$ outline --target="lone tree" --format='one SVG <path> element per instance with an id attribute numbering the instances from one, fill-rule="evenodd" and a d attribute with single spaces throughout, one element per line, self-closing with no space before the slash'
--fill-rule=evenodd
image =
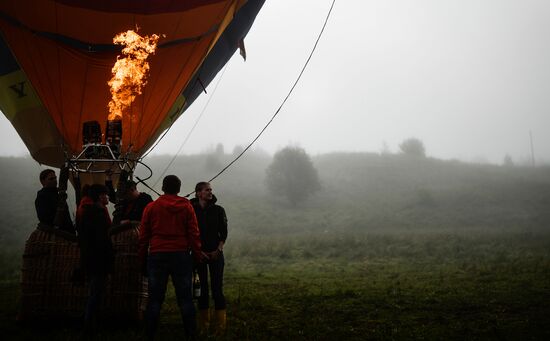
<path id="1" fill-rule="evenodd" d="M 514 165 L 514 163 L 512 157 L 508 154 L 506 154 L 503 160 L 503 166 L 508 167 L 513 167 Z"/>
<path id="2" fill-rule="evenodd" d="M 416 138 L 409 138 L 405 140 L 399 145 L 399 147 L 403 154 L 404 154 L 417 157 L 425 157 L 425 149 L 424 145 L 422 141 Z"/>
<path id="3" fill-rule="evenodd" d="M 224 152 L 224 148 L 223 144 L 219 143 L 218 143 L 215 148 L 212 152 L 208 153 L 205 159 L 205 165 L 204 163 L 205 170 L 213 171 L 221 169 L 223 166 Z"/>
<path id="4" fill-rule="evenodd" d="M 321 188 L 318 172 L 314 167 L 310 158 L 303 148 L 296 147 L 286 147 L 274 154 L 273 160 L 266 170 L 266 184 L 269 191 L 276 196 L 285 196 L 288 200 L 293 205 L 304 200 Z"/>

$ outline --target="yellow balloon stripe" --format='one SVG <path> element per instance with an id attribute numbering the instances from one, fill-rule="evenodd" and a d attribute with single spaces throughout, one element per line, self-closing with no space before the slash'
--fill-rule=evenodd
<path id="1" fill-rule="evenodd" d="M 17 114 L 24 111 L 43 106 L 32 86 L 25 75 L 20 69 L 11 73 L 1 76 L 0 77 L 0 108 L 8 119 L 12 121 Z"/>

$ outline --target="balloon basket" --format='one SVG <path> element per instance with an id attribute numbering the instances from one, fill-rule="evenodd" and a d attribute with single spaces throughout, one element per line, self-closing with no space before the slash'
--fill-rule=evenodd
<path id="1" fill-rule="evenodd" d="M 32 232 L 26 243 L 22 266 L 20 311 L 18 317 L 19 321 L 28 321 L 66 319 L 82 319 L 88 295 L 88 284 L 75 281 L 75 274 L 80 264 L 80 254 L 76 236 L 39 224 L 38 228 Z M 124 228 L 114 228 L 110 231 L 115 253 L 114 273 L 108 278 L 105 296 L 101 305 L 101 318 L 113 321 L 137 321 L 142 319 L 147 300 L 147 280 L 141 274 L 137 259 L 138 237 L 139 228 L 137 223 Z"/>

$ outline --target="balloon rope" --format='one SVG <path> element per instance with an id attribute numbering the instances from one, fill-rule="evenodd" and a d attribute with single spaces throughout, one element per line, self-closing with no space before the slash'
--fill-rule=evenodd
<path id="1" fill-rule="evenodd" d="M 149 171 L 149 175 L 144 179 L 139 178 L 141 177 L 135 176 L 135 177 L 139 182 L 137 183 L 140 183 L 144 185 L 150 190 L 159 196 L 162 195 L 159 193 L 151 187 L 146 183 L 147 180 L 152 177 L 153 172 L 151 168 L 144 163 L 140 161 L 138 161 L 136 162 L 144 166 Z"/>
<path id="2" fill-rule="evenodd" d="M 302 76 L 312 57 L 323 34 L 326 26 L 329 19 L 336 0 L 333 0 L 330 8 L 328 12 L 321 30 L 309 55 L 299 74 L 291 88 L 286 96 L 274 114 L 256 137 L 249 143 L 245 149 L 228 164 L 220 171 L 213 177 L 208 181 L 211 182 L 214 180 L 224 172 L 231 166 L 255 143 L 268 127 L 272 122 L 281 110 L 284 105 L 292 93 Z M 186 196 L 190 195 L 195 192 L 191 192 Z"/>
<path id="3" fill-rule="evenodd" d="M 164 132 L 157 141 L 144 155 L 139 158 L 139 160 L 143 160 L 152 150 L 156 148 L 157 145 L 161 142 L 164 137 L 170 130 L 174 122 L 175 121 L 172 121 L 169 127 Z M 179 111 L 179 110 L 180 109 L 176 110 Z"/>
<path id="4" fill-rule="evenodd" d="M 250 148 L 260 137 L 279 113 L 286 102 L 294 90 L 300 80 L 312 57 L 323 34 L 335 4 L 336 0 L 333 0 L 322 27 L 315 42 L 313 47 L 300 72 L 294 83 L 278 108 L 271 118 L 255 138 L 244 148 L 242 152 L 238 155 L 228 164 L 213 177 L 209 181 L 210 183 L 223 173 L 245 154 Z M 154 146 L 143 156 L 140 159 L 140 160 L 147 156 L 151 150 L 155 148 L 158 143 L 166 134 L 172 126 L 172 124 L 164 133 Z M 163 173 L 164 174 L 173 162 L 174 158 L 166 168 Z M 190 196 L 194 191 L 186 195 L 186 197 Z"/>
<path id="5" fill-rule="evenodd" d="M 224 68 L 208 100 L 204 106 L 200 114 L 196 120 L 193 126 L 181 144 L 178 150 L 174 156 L 165 168 L 161 175 L 160 174 L 156 181 L 151 187 L 155 187 L 166 173 L 173 163 L 181 151 L 198 124 L 210 103 L 215 94 L 218 87 L 224 75 L 226 70 L 229 63 L 227 63 Z"/>

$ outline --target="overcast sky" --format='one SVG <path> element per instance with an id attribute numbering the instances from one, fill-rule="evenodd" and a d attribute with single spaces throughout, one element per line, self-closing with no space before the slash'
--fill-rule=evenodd
<path id="1" fill-rule="evenodd" d="M 271 152 L 290 144 L 302 146 L 311 154 L 342 151 L 381 152 L 384 142 L 392 152 L 397 152 L 399 143 L 410 136 L 423 140 L 428 155 L 439 158 L 500 163 L 507 153 L 517 162 L 526 162 L 530 156 L 529 132 L 532 131 L 536 159 L 550 164 L 550 0 L 337 0 L 324 35 L 301 81 L 277 118 L 256 144 L 258 148 Z M 237 53 L 229 63 L 216 91 L 212 91 L 220 76 L 212 82 L 203 96 L 184 114 L 154 151 L 158 154 L 175 153 L 209 100 L 213 96 L 195 130 L 181 151 L 185 154 L 206 151 L 221 142 L 229 153 L 237 145 L 246 145 L 268 121 L 286 95 L 304 63 L 320 30 L 332 0 L 267 0 L 245 42 L 248 57 L 245 63 Z M 4 137 L 0 149 L 0 155 L 25 155 L 26 148 L 3 115 L 0 119 L 0 134 Z"/>

